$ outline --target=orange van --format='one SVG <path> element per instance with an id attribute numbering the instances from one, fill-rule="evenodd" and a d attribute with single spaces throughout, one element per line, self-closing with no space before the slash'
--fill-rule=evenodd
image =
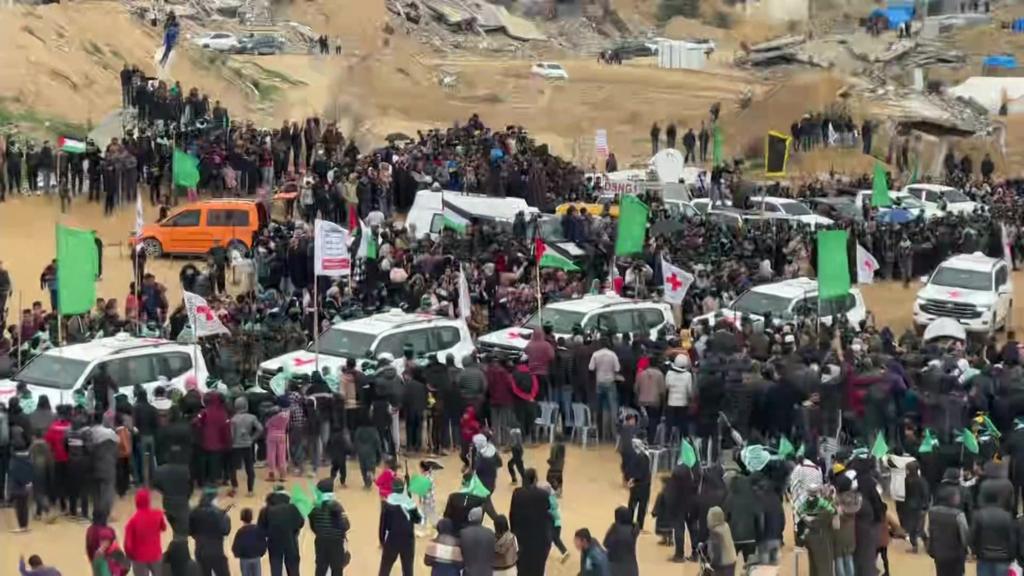
<path id="1" fill-rule="evenodd" d="M 172 210 L 164 220 L 153 224 L 145 224 L 138 238 L 148 256 L 159 256 L 163 254 L 194 254 L 204 255 L 217 245 L 246 252 L 251 247 L 256 233 L 269 224 L 269 216 L 264 206 L 253 200 L 241 199 L 213 199 L 190 203 Z"/>

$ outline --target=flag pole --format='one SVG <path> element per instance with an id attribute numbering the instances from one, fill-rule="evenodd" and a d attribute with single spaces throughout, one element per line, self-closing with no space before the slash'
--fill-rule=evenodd
<path id="1" fill-rule="evenodd" d="M 313 288 L 313 301 L 314 323 L 313 331 L 314 341 L 315 363 L 315 370 L 319 372 L 319 333 L 318 288 L 318 274 L 314 273 Z"/>
<path id="2" fill-rule="evenodd" d="M 541 267 L 538 260 L 536 263 L 536 274 L 537 296 L 538 309 L 537 313 L 541 328 L 543 328 L 542 305 L 542 297 L 541 284 L 540 273 Z"/>
<path id="3" fill-rule="evenodd" d="M 18 345 L 17 350 L 17 367 L 20 372 L 22 360 L 22 353 L 21 348 L 23 344 L 22 337 L 22 332 L 19 319 L 17 322 L 17 329 L 16 333 Z M 19 318 L 22 313 L 22 291 L 18 290 L 18 301 L 17 318 Z"/>
<path id="4" fill-rule="evenodd" d="M 56 276 L 55 280 L 58 284 L 56 308 L 57 318 L 57 347 L 60 348 L 63 341 L 62 316 L 61 311 L 61 301 L 59 291 L 59 276 L 60 262 L 58 258 L 57 265 Z M 55 254 L 59 255 L 59 245 L 57 242 L 59 226 L 59 223 L 55 223 L 55 244 L 57 244 Z"/>

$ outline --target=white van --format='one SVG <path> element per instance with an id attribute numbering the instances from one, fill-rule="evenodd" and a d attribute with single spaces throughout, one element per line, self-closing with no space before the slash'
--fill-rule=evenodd
<path id="1" fill-rule="evenodd" d="M 456 226 L 464 225 L 474 218 L 484 221 L 495 221 L 512 223 L 519 212 L 523 212 L 528 221 L 533 214 L 539 213 L 539 209 L 529 206 L 523 198 L 503 198 L 452 191 L 421 190 L 417 192 L 412 206 L 406 217 L 405 224 L 407 228 L 412 226 L 418 239 L 426 236 L 437 238 L 445 227 L 445 219 Z"/>
<path id="2" fill-rule="evenodd" d="M 989 334 L 1008 325 L 1012 320 L 1013 290 L 1012 277 L 1007 263 L 1002 258 L 990 258 L 977 251 L 976 253 L 955 255 L 942 262 L 928 278 L 926 284 L 919 291 L 914 304 L 913 315 L 916 328 L 922 332 L 926 326 L 941 318 L 954 318 L 967 332 Z"/>
<path id="3" fill-rule="evenodd" d="M 0 402 L 6 403 L 15 393 L 18 383 L 25 383 L 34 397 L 47 396 L 53 408 L 61 404 L 72 404 L 75 391 L 88 388 L 100 370 L 104 368 L 119 388 L 118 392 L 134 399 L 134 385 L 141 385 L 151 397 L 161 375 L 169 380 L 170 388 L 184 391 L 184 381 L 190 375 L 195 375 L 200 391 L 204 391 L 208 372 L 202 354 L 196 352 L 195 347 L 161 339 L 134 337 L 124 332 L 111 337 L 101 338 L 89 342 L 50 349 L 32 359 L 10 379 L 0 381 Z"/>

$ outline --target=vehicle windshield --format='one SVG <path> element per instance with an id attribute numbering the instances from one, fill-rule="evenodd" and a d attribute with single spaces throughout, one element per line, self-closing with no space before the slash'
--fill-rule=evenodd
<path id="1" fill-rule="evenodd" d="M 79 380 L 89 365 L 88 361 L 61 356 L 58 352 L 38 356 L 27 365 L 15 376 L 14 380 L 36 386 L 66 390 L 71 390 Z"/>
<path id="2" fill-rule="evenodd" d="M 895 203 L 899 206 L 906 209 L 921 209 L 924 207 L 923 203 L 919 200 L 913 197 L 908 195 L 909 196 L 903 196 L 897 199 Z"/>
<path id="3" fill-rule="evenodd" d="M 970 290 L 989 291 L 992 287 L 992 279 L 990 273 L 980 271 L 960 269 L 947 266 L 942 266 L 936 270 L 931 279 L 930 284 L 947 287 L 960 288 Z"/>
<path id="4" fill-rule="evenodd" d="M 331 328 L 320 335 L 319 342 L 320 353 L 335 356 L 360 359 L 367 357 L 375 340 L 377 335 L 368 333 L 336 328 Z M 314 351 L 314 345 L 310 344 L 308 351 Z"/>
<path id="5" fill-rule="evenodd" d="M 969 202 L 971 199 L 961 192 L 957 190 L 943 190 L 941 194 L 947 203 L 954 203 Z"/>
<path id="6" fill-rule="evenodd" d="M 788 316 L 791 299 L 780 296 L 756 291 L 748 291 L 740 296 L 730 305 L 730 309 L 746 314 L 751 314 L 759 316 L 765 316 L 769 311 L 774 318 L 783 318 Z"/>
<path id="7" fill-rule="evenodd" d="M 562 69 L 561 65 L 557 64 L 547 64 L 547 68 L 551 70 L 562 70 Z"/>
<path id="8" fill-rule="evenodd" d="M 568 334 L 572 332 L 573 327 L 577 324 L 582 325 L 584 314 L 580 312 L 564 310 L 545 306 L 542 310 L 543 324 L 552 324 L 554 333 L 563 334 Z M 526 322 L 523 326 L 533 329 L 539 329 L 541 326 L 541 320 L 536 312 Z"/>
<path id="9" fill-rule="evenodd" d="M 796 216 L 802 216 L 811 215 L 812 213 L 809 208 L 798 202 L 787 202 L 779 204 L 785 214 Z"/>
<path id="10" fill-rule="evenodd" d="M 540 237 L 546 242 L 554 243 L 567 241 L 563 234 L 561 224 L 561 218 L 557 217 L 544 217 L 538 219 L 540 230 Z"/>

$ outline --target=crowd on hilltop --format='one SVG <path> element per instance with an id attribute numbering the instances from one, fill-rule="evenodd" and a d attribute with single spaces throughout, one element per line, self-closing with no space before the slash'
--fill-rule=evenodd
<path id="1" fill-rule="evenodd" d="M 572 403 L 588 405 L 601 440 L 616 443 L 625 502 L 603 540 L 584 528 L 574 533 L 582 575 L 637 575 L 636 544 L 651 512 L 655 530 L 677 561 L 698 560 L 720 575 L 777 560 L 784 530 L 795 530 L 817 576 L 873 576 L 879 554 L 887 574 L 889 534 L 905 532 L 914 550 L 923 535 L 939 574 L 960 575 L 970 552 L 984 574 L 1003 574 L 1018 554 L 1017 496 L 1024 487 L 1023 371 L 1019 341 L 923 342 L 912 330 L 900 334 L 872 319 L 822 326 L 812 316 L 693 322 L 758 283 L 813 275 L 815 258 L 812 232 L 792 221 L 761 221 L 734 228 L 703 218 L 679 219 L 655 195 L 644 195 L 651 217 L 642 252 L 614 258 L 617 224 L 609 209 L 566 211 L 558 228 L 583 250 L 576 271 L 537 268 L 535 222 L 520 214 L 512 223 L 476 221 L 433 237 L 397 224 L 418 190 L 429 187 L 521 198 L 544 211 L 566 200 L 596 200 L 603 181 L 550 154 L 521 127 L 491 130 L 476 115 L 456 127 L 394 137 L 386 146 L 363 152 L 333 124 L 311 118 L 268 131 L 237 120 L 198 91 L 149 80 L 127 68 L 125 102 L 135 119 L 132 129 L 102 152 L 87 141 L 84 155 L 60 154 L 89 172 L 98 157 L 101 188 L 113 211 L 147 181 L 153 202 L 168 205 L 180 194 L 169 182 L 171 149 L 177 145 L 199 159 L 199 191 L 288 201 L 287 219 L 260 230 L 247 254 L 215 248 L 204 263 L 185 263 L 178 278 L 156 278 L 140 251 L 124 299 L 98 299 L 94 312 L 57 321 L 41 302 L 6 318 L 15 322 L 0 343 L 5 375 L 51 346 L 58 331 L 69 344 L 123 331 L 192 342 L 186 309 L 167 299 L 167 283 L 205 297 L 231 334 L 201 339 L 210 382 L 168 373 L 154 391 L 126 391 L 104 371 L 72 405 L 59 405 L 21 385 L 0 412 L 0 486 L 22 530 L 35 514 L 91 518 L 86 547 L 93 574 L 191 574 L 188 537 L 195 539 L 195 561 L 202 574 L 226 574 L 230 521 L 215 500 L 217 489 L 254 491 L 254 461 L 264 462 L 274 483 L 326 473 L 313 489 L 276 487 L 259 513 L 245 510 L 231 549 L 248 575 L 265 553 L 276 573 L 298 573 L 298 537 L 307 522 L 315 535 L 317 573 L 339 574 L 352 553 L 344 544 L 347 532 L 369 528 L 347 517 L 336 487 L 347 482 L 349 461 L 359 467 L 358 483 L 380 495 L 381 575 L 399 561 L 406 576 L 412 573 L 417 530 L 433 537 L 425 553 L 433 574 L 541 574 L 552 545 L 564 555 L 558 495 L 573 490 L 573 472 L 565 469 L 565 439 L 589 424 L 569 418 Z M 391 308 L 455 317 L 464 306 L 460 277 L 468 284 L 469 328 L 476 335 L 523 323 L 541 304 L 614 290 L 630 296 L 658 298 L 664 260 L 695 273 L 679 311 L 681 329 L 667 325 L 651 332 L 628 324 L 598 331 L 536 324 L 522 356 L 437 357 L 411 346 L 300 376 L 281 371 L 269 385 L 255 379 L 260 361 L 305 346 L 327 324 Z M 894 224 L 866 205 L 861 216 L 837 223 L 879 259 L 881 278 L 911 278 L 956 253 L 981 251 L 1001 257 L 1004 227 L 1015 259 L 1021 251 L 1018 183 L 975 177 L 972 162 L 960 160 L 943 175 L 979 204 L 977 211 Z M 365 229 L 377 250 L 356 252 L 352 279 L 314 281 L 312 222 L 318 218 Z M 404 454 L 458 452 L 465 485 L 438 507 L 431 480 L 436 461 L 426 457 L 411 476 L 396 465 Z M 734 206 L 747 208 L 758 195 L 825 196 L 842 187 L 871 188 L 867 179 L 822 179 L 795 190 L 750 188 L 737 175 L 723 184 Z M 523 460 L 542 402 L 562 407 L 543 478 Z M 107 522 L 113 503 L 135 487 L 137 505 L 121 542 Z M 489 501 L 506 466 L 517 487 L 506 518 Z M 708 128 L 682 136 L 689 154 L 705 155 Z M 10 304 L 14 282 L 0 264 L 0 304 Z M 55 293 L 56 262 L 44 266 L 39 285 Z M 60 172 L 59 193 L 73 198 L 74 169 Z M 164 512 L 151 509 L 146 486 L 163 493 Z M 166 551 L 158 546 L 164 520 L 175 536 Z M 24 570 L 42 576 L 50 569 L 34 556 Z M 5 158 L 18 157 L 20 143 L 7 141 Z M 672 470 L 658 481 L 659 460 Z M 787 497 L 795 514 L 782 512 Z"/>

